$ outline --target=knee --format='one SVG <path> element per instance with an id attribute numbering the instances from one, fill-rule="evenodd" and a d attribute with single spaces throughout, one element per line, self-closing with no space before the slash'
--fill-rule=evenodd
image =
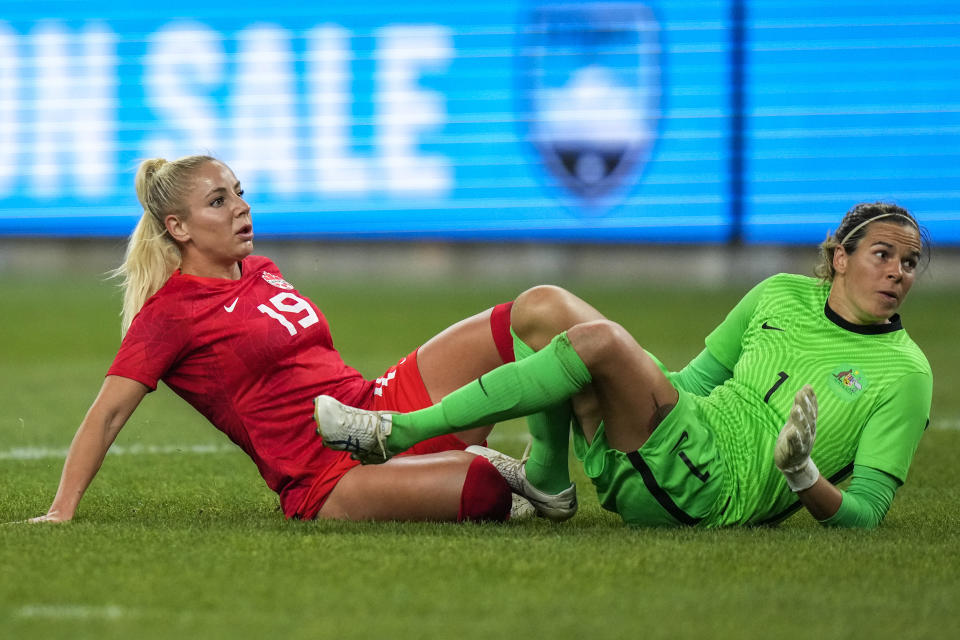
<path id="1" fill-rule="evenodd" d="M 593 308 L 565 289 L 551 285 L 539 285 L 523 292 L 516 299 L 511 311 L 511 326 L 518 337 L 535 350 L 541 349 L 557 334 L 585 321 L 601 317 Z"/>
<path id="2" fill-rule="evenodd" d="M 528 330 L 536 328 L 547 323 L 555 322 L 557 316 L 565 314 L 565 310 L 570 304 L 569 299 L 574 296 L 564 289 L 551 285 L 540 285 L 526 290 L 517 297 L 511 311 L 511 321 L 515 331 L 520 330 Z"/>
<path id="3" fill-rule="evenodd" d="M 592 321 L 580 324 L 568 330 L 568 337 L 579 355 L 590 370 L 595 373 L 599 366 L 611 366 L 616 367 L 618 358 L 624 357 L 640 347 L 632 335 L 618 323 L 605 319 Z"/>

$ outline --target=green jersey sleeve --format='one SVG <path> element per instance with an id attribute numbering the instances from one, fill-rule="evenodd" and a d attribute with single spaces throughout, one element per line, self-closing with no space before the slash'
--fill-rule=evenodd
<path id="1" fill-rule="evenodd" d="M 855 465 L 851 484 L 843 493 L 841 505 L 836 514 L 820 523 L 826 526 L 845 528 L 859 528 L 872 529 L 879 525 L 885 516 L 892 502 L 898 486 L 897 479 L 884 472 L 872 468 Z"/>
<path id="2" fill-rule="evenodd" d="M 733 375 L 731 370 L 725 366 L 711 354 L 709 349 L 705 349 L 680 371 L 668 373 L 668 378 L 674 387 L 700 396 L 707 396 L 716 387 L 722 384 Z"/>
<path id="3" fill-rule="evenodd" d="M 854 463 L 887 472 L 901 483 L 905 482 L 909 467 L 921 437 L 928 423 L 932 398 L 932 378 L 928 373 L 916 372 L 905 375 L 897 381 L 896 386 L 879 405 L 868 419 L 862 433 Z"/>
<path id="4" fill-rule="evenodd" d="M 728 314 L 721 324 L 716 327 L 705 339 L 706 347 L 716 360 L 730 371 L 734 369 L 743 347 L 742 338 L 748 327 L 766 285 L 771 279 L 767 279 L 753 287 Z"/>

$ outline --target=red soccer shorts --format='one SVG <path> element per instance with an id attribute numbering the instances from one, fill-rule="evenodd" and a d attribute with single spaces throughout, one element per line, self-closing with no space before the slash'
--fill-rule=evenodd
<path id="1" fill-rule="evenodd" d="M 424 408 L 433 405 L 421 376 L 417 364 L 416 350 L 392 367 L 376 380 L 372 400 L 364 409 L 408 412 Z M 316 477 L 297 513 L 301 519 L 313 519 L 337 483 L 348 471 L 360 463 L 350 458 L 348 453 L 342 452 L 342 457 Z M 510 302 L 495 306 L 491 315 L 491 328 L 495 344 L 504 362 L 514 361 L 510 332 Z M 452 450 L 464 450 L 467 445 L 452 433 L 432 438 L 419 443 L 399 455 L 417 455 Z"/>

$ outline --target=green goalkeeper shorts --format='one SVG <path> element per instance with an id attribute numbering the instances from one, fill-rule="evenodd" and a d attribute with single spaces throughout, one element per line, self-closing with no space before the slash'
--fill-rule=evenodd
<path id="1" fill-rule="evenodd" d="M 639 450 L 625 453 L 608 446 L 602 423 L 592 443 L 588 444 L 578 425 L 574 429 L 574 452 L 583 464 L 585 472 L 595 485 L 601 505 L 606 509 L 618 513 L 627 524 L 647 526 L 668 526 L 708 524 L 719 519 L 726 507 L 722 502 L 729 500 L 724 488 L 724 469 L 713 432 L 701 414 L 695 401 L 685 392 L 680 389 L 678 402 Z"/>

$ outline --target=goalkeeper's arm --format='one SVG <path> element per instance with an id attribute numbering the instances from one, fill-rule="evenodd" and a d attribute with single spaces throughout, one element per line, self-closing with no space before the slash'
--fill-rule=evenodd
<path id="1" fill-rule="evenodd" d="M 801 502 L 816 519 L 825 525 L 844 527 L 874 528 L 882 521 L 893 499 L 897 486 L 897 479 L 879 470 L 860 465 L 854 466 L 854 477 L 848 490 L 844 493 L 822 476 L 810 456 L 816 436 L 817 402 L 812 388 L 807 384 L 796 395 L 789 419 L 780 432 L 774 454 L 775 463 L 783 474 L 791 490 L 796 492 Z"/>
<path id="2" fill-rule="evenodd" d="M 814 484 L 808 488 L 797 492 L 798 498 L 816 520 L 825 526 L 872 529 L 880 524 L 891 504 L 898 484 L 896 479 L 881 471 L 867 467 L 857 465 L 854 469 L 854 478 L 846 491 L 842 491 L 822 476 L 818 476 Z"/>
<path id="3" fill-rule="evenodd" d="M 890 507 L 899 484 L 896 478 L 882 471 L 861 465 L 855 465 L 853 477 L 850 485 L 846 491 L 841 491 L 842 500 L 836 513 L 825 519 L 820 519 L 821 524 L 829 526 L 872 529 L 879 525 Z"/>
<path id="4" fill-rule="evenodd" d="M 703 349 L 700 354 L 684 367 L 681 371 L 669 373 L 668 378 L 674 387 L 700 396 L 708 396 L 716 387 L 721 385 L 734 374 L 706 349 Z"/>

